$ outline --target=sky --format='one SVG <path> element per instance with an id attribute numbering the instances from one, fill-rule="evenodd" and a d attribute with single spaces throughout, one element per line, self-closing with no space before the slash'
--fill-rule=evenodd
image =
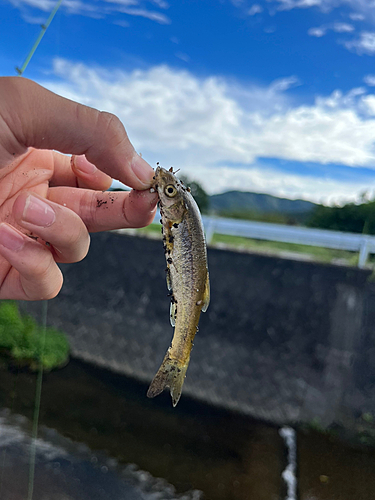
<path id="1" fill-rule="evenodd" d="M 154 168 L 159 161 L 166 168 L 172 166 L 184 175 L 201 183 L 210 195 L 234 189 L 271 194 L 292 199 L 299 198 L 327 204 L 339 204 L 359 200 L 364 192 L 375 197 L 375 0 L 64 0 L 24 74 L 52 91 L 90 106 L 114 113 L 121 119 L 135 148 Z M 15 67 L 22 64 L 55 4 L 55 0 L 0 0 L 0 76 L 16 75 Z"/>

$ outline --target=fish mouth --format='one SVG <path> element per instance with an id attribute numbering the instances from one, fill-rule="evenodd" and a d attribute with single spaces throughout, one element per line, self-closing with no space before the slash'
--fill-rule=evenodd
<path id="1" fill-rule="evenodd" d="M 164 182 L 164 183 L 168 181 L 168 171 L 159 165 L 158 165 L 155 171 L 155 183 L 153 184 L 160 184 L 160 182 Z"/>

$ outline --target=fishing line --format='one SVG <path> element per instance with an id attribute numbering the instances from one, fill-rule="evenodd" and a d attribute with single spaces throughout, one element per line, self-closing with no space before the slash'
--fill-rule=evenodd
<path id="1" fill-rule="evenodd" d="M 35 464 L 36 452 L 36 445 L 38 430 L 40 408 L 43 376 L 43 358 L 45 343 L 47 318 L 48 312 L 48 301 L 42 301 L 41 324 L 41 336 L 39 346 L 39 351 L 37 355 L 38 363 L 38 371 L 36 385 L 36 390 L 34 410 L 32 434 L 31 439 L 28 490 L 27 500 L 32 500 L 34 487 Z M 41 30 L 31 49 L 21 67 L 16 66 L 16 70 L 19 76 L 22 76 L 41 41 L 43 37 L 61 5 L 62 0 L 58 0 L 45 23 L 41 25 Z M 4 451 L 2 472 L 0 480 L 0 494 L 5 463 L 6 456 Z"/>
<path id="2" fill-rule="evenodd" d="M 32 434 L 31 438 L 29 476 L 28 489 L 28 495 L 27 500 L 32 500 L 33 495 L 35 467 L 36 445 L 38 430 L 39 417 L 41 398 L 43 375 L 43 358 L 45 342 L 47 317 L 48 311 L 48 301 L 42 301 L 41 326 L 41 335 L 39 347 L 39 351 L 37 355 L 38 361 L 38 371 L 36 385 L 36 390 L 34 412 Z M 22 76 L 48 28 L 57 12 L 63 0 L 58 0 L 50 15 L 45 23 L 41 25 L 41 30 L 36 40 L 21 67 L 16 66 L 16 70 L 19 76 Z"/>
<path id="3" fill-rule="evenodd" d="M 51 13 L 45 24 L 41 24 L 41 31 L 38 36 L 35 42 L 25 60 L 21 67 L 16 66 L 16 70 L 19 76 L 22 76 L 24 72 L 42 39 L 52 21 L 60 6 L 63 0 L 58 0 L 58 1 Z"/>
<path id="4" fill-rule="evenodd" d="M 37 355 L 38 363 L 38 370 L 36 386 L 35 404 L 34 409 L 33 424 L 31 440 L 30 453 L 29 477 L 28 490 L 28 495 L 27 500 L 32 500 L 33 495 L 35 468 L 36 446 L 38 431 L 39 418 L 41 398 L 43 375 L 43 358 L 45 343 L 48 308 L 48 301 L 42 301 L 41 324 L 41 333 L 39 345 L 39 351 Z"/>

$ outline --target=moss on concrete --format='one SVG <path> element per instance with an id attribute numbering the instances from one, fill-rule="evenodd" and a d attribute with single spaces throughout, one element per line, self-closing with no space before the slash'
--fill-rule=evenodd
<path id="1" fill-rule="evenodd" d="M 68 358 L 69 352 L 69 345 L 65 335 L 53 328 L 48 327 L 45 329 L 37 324 L 35 320 L 30 316 L 26 315 L 21 315 L 16 304 L 11 301 L 2 301 L 0 304 L 0 352 L 3 358 L 6 358 L 8 363 L 27 367 L 32 370 L 36 370 L 41 362 L 44 369 L 49 370 L 65 364 Z"/>

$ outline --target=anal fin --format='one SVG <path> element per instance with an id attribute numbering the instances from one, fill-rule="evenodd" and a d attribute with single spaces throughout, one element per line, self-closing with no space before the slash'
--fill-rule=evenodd
<path id="1" fill-rule="evenodd" d="M 207 270 L 207 275 L 206 279 L 205 288 L 203 296 L 203 301 L 202 312 L 206 312 L 208 308 L 210 301 L 210 289 L 209 274 Z"/>

